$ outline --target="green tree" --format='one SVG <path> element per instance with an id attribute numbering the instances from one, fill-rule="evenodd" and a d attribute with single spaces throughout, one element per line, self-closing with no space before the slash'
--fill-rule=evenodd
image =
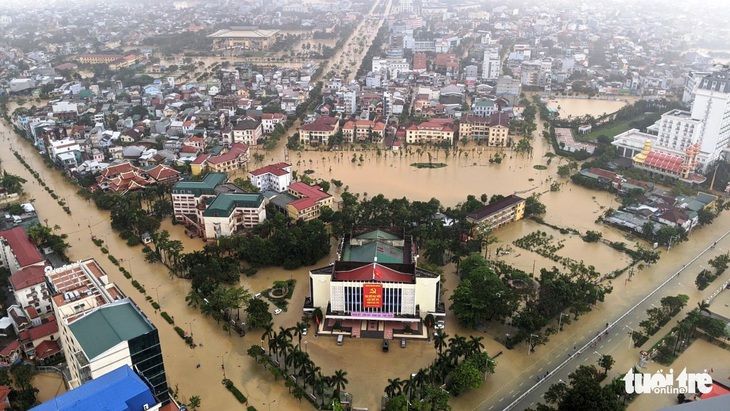
<path id="1" fill-rule="evenodd" d="M 195 410 L 199 407 L 201 406 L 201 400 L 200 396 L 196 395 L 190 397 L 188 403 L 188 407 L 193 410 Z"/>
<path id="2" fill-rule="evenodd" d="M 540 202 L 538 196 L 534 194 L 526 198 L 525 209 L 525 216 L 538 215 L 545 214 L 546 210 L 545 205 Z"/>
<path id="3" fill-rule="evenodd" d="M 272 322 L 273 318 L 269 310 L 269 303 L 260 298 L 251 300 L 245 310 L 247 317 L 247 324 L 252 328 L 259 328 L 264 327 Z"/>
<path id="4" fill-rule="evenodd" d="M 458 364 L 452 373 L 450 383 L 447 389 L 453 395 L 458 395 L 467 389 L 475 389 L 480 387 L 482 383 L 482 374 L 479 370 L 473 363 L 471 360 L 466 360 Z"/>
<path id="5" fill-rule="evenodd" d="M 598 361 L 598 365 L 604 369 L 604 374 L 608 375 L 607 374 L 608 372 L 612 367 L 615 363 L 615 361 L 611 355 L 601 355 Z"/>
<path id="6" fill-rule="evenodd" d="M 555 405 L 558 410 L 593 410 L 616 411 L 623 410 L 623 406 L 618 402 L 618 396 L 614 393 L 611 385 L 601 387 L 599 372 L 594 366 L 588 366 L 580 365 L 578 369 L 569 375 L 569 384 L 562 382 L 553 385 L 549 388 L 544 397 L 547 404 Z M 539 404 L 537 409 L 553 409 L 551 408 L 541 408 Z"/>

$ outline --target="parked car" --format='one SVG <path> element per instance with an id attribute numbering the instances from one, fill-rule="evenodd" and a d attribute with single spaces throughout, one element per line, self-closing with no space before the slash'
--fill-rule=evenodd
<path id="1" fill-rule="evenodd" d="M 283 310 L 278 308 L 274 310 L 274 314 L 277 315 L 281 313 L 282 311 Z"/>
<path id="2" fill-rule="evenodd" d="M 389 341 L 387 340 L 383 340 L 382 348 L 383 352 L 388 352 L 389 348 Z"/>
<path id="3" fill-rule="evenodd" d="M 438 330 L 441 330 L 445 328 L 445 322 L 442 320 L 439 321 L 438 320 L 434 328 Z"/>
<path id="4" fill-rule="evenodd" d="M 406 348 L 406 340 L 403 338 L 402 337 L 400 344 L 401 348 Z"/>
<path id="5" fill-rule="evenodd" d="M 303 328 L 302 333 L 302 335 L 307 335 L 308 331 L 308 328 Z"/>

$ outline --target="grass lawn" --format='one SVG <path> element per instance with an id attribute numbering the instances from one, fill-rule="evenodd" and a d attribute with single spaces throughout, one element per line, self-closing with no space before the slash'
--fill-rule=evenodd
<path id="1" fill-rule="evenodd" d="M 660 114 L 652 112 L 645 115 L 641 115 L 630 119 L 610 122 L 594 128 L 590 133 L 583 135 L 574 132 L 574 137 L 576 141 L 587 142 L 593 142 L 601 135 L 605 135 L 611 138 L 632 128 L 630 123 L 635 122 L 647 122 L 652 123 L 660 118 Z"/>

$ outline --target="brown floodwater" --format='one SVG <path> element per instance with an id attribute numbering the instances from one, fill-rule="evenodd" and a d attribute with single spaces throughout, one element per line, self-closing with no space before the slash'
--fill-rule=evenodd
<path id="1" fill-rule="evenodd" d="M 551 108 L 559 109 L 559 113 L 561 118 L 581 116 L 588 114 L 597 117 L 606 114 L 613 113 L 628 104 L 629 100 L 636 100 L 631 97 L 627 98 L 622 97 L 619 99 L 613 100 L 578 98 L 561 98 L 551 99 L 547 102 L 547 106 Z"/>
<path id="2" fill-rule="evenodd" d="M 219 383 L 224 363 L 227 375 L 249 398 L 250 404 L 260 408 L 272 401 L 282 409 L 298 409 L 302 406 L 288 394 L 281 381 L 275 382 L 245 355 L 249 345 L 260 343 L 260 331 L 251 332 L 244 338 L 226 336 L 216 323 L 185 304 L 184 297 L 189 291 L 189 281 L 171 277 L 162 266 L 144 264 L 140 247 L 130 248 L 110 230 L 107 213 L 76 196 L 77 188 L 69 184 L 54 171 L 46 170 L 33 148 L 2 125 L 3 134 L 0 143 L 7 148 L 12 143 L 60 196 L 66 197 L 73 214 L 68 217 L 6 148 L 0 152 L 3 169 L 28 179 L 25 187 L 29 198 L 33 198 L 41 220 L 48 219 L 50 225 L 58 224 L 63 232 L 69 234 L 71 260 L 94 257 L 129 296 L 135 300 L 158 327 L 170 386 L 178 387 L 182 396 L 202 395 L 204 409 L 232 409 L 238 406 L 233 397 Z M 612 195 L 567 184 L 557 192 L 548 192 L 550 179 L 567 183 L 556 175 L 558 159 L 548 165 L 544 153 L 550 149 L 537 130 L 533 145 L 535 155 L 531 158 L 514 155 L 508 149 L 502 165 L 488 164 L 489 156 L 497 152 L 473 145 L 464 146 L 461 156 L 444 158 L 444 150 L 429 149 L 435 162 L 445 162 L 447 167 L 439 169 L 415 169 L 409 163 L 428 161 L 428 154 L 397 155 L 383 152 L 379 158 L 374 151 L 332 152 L 306 151 L 289 155 L 296 171 L 314 170 L 312 177 L 341 180 L 354 192 L 422 200 L 438 198 L 444 206 L 454 206 L 469 194 L 518 194 L 527 196 L 534 192 L 545 192 L 541 198 L 548 210 L 545 220 L 558 226 L 597 230 L 612 241 L 627 241 L 623 233 L 596 223 L 595 219 L 608 207 L 616 206 Z M 315 361 L 328 375 L 340 368 L 348 371 L 349 386 L 357 405 L 376 409 L 388 378 L 407 378 L 408 374 L 428 364 L 435 354 L 427 344 L 414 344 L 398 353 L 399 362 L 383 356 L 376 341 L 361 340 L 338 348 L 331 339 L 315 338 L 309 334 L 307 348 Z M 566 332 L 552 337 L 550 343 L 539 351 L 551 353 L 583 333 L 591 331 L 591 324 L 602 323 L 605 317 L 618 315 L 674 269 L 730 224 L 730 217 L 723 215 L 710 227 L 693 233 L 693 240 L 663 253 L 659 264 L 647 269 L 628 286 L 619 278 L 620 287 L 597 307 L 597 311 L 566 328 Z M 598 272 L 607 273 L 626 264 L 625 256 L 602 244 L 586 244 L 576 236 L 563 235 L 531 221 L 521 221 L 495 232 L 503 246 L 537 229 L 549 231 L 566 245 L 557 254 L 595 265 Z M 484 388 L 467 393 L 453 400 L 454 409 L 471 409 L 487 400 L 496 400 L 508 393 L 500 390 L 524 376 L 535 363 L 535 357 L 526 357 L 523 352 L 509 351 L 490 335 L 478 333 L 486 337 L 485 344 L 490 354 L 503 350 L 497 374 L 489 377 Z M 275 328 L 294 325 L 301 315 L 301 305 L 305 296 L 308 267 L 290 271 L 273 268 L 262 269 L 254 277 L 242 278 L 240 283 L 254 293 L 262 291 L 276 280 L 294 278 L 299 281 L 289 310 L 274 317 Z M 188 349 L 173 330 L 90 241 L 90 231 L 107 242 L 110 250 L 147 290 L 175 320 L 177 326 L 193 331 L 195 341 L 203 344 L 194 350 Z M 501 258 L 528 272 L 557 264 L 534 253 L 513 246 L 510 255 Z M 167 221 L 162 225 L 190 251 L 201 248 L 201 240 L 185 238 L 182 228 Z M 450 265 L 445 267 L 447 298 L 459 283 Z M 477 332 L 459 328 L 450 312 L 447 317 L 448 333 L 473 334 Z M 267 153 L 266 162 L 286 160 L 283 148 Z M 381 364 L 388 359 L 389 369 L 372 369 L 364 364 Z M 365 161 L 350 162 L 354 152 Z M 546 171 L 535 170 L 533 165 L 547 165 Z M 329 264 L 331 257 L 325 257 L 317 265 Z"/>

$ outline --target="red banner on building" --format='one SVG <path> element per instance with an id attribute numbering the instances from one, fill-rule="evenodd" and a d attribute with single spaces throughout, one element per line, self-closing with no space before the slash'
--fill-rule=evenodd
<path id="1" fill-rule="evenodd" d="M 363 284 L 363 308 L 382 308 L 382 290 L 382 284 Z"/>

